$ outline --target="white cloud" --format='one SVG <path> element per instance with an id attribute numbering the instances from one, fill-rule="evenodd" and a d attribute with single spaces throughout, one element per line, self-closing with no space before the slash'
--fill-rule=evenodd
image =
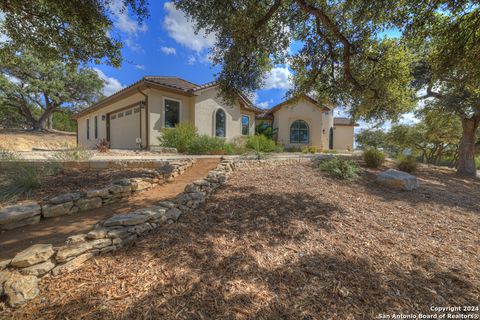
<path id="1" fill-rule="evenodd" d="M 269 99 L 271 100 L 264 101 L 257 104 L 257 108 L 258 107 L 262 109 L 268 109 L 273 102 L 273 99 Z"/>
<path id="2" fill-rule="evenodd" d="M 191 55 L 188 57 L 187 64 L 192 65 L 197 61 L 196 57 L 192 55 Z"/>
<path id="3" fill-rule="evenodd" d="M 136 52 L 143 52 L 143 49 L 133 40 L 140 35 L 140 33 L 144 33 L 149 29 L 145 23 L 140 24 L 129 16 L 128 12 L 128 8 L 124 7 L 123 3 L 120 1 L 114 1 L 110 3 L 110 8 L 114 16 L 114 27 L 126 35 L 125 44 L 131 49 Z"/>
<path id="4" fill-rule="evenodd" d="M 176 55 L 176 49 L 172 47 L 161 47 L 161 51 L 167 55 Z"/>
<path id="5" fill-rule="evenodd" d="M 167 13 L 162 24 L 167 31 L 168 35 L 178 43 L 188 48 L 197 52 L 200 52 L 211 47 L 215 44 L 215 35 L 212 33 L 206 34 L 204 30 L 201 30 L 195 35 L 195 23 L 189 20 L 182 11 L 176 9 L 173 3 L 169 2 L 165 2 L 164 7 Z"/>
<path id="6" fill-rule="evenodd" d="M 10 40 L 10 38 L 2 31 L 4 20 L 5 22 L 5 13 L 1 11 L 0 12 L 0 43 L 4 43 Z"/>
<path id="7" fill-rule="evenodd" d="M 141 70 L 145 70 L 145 65 L 140 64 L 136 64 L 135 67 L 136 69 Z"/>
<path id="8" fill-rule="evenodd" d="M 105 83 L 104 84 L 103 93 L 105 96 L 109 96 L 120 90 L 125 86 L 120 83 L 120 81 L 115 78 L 111 77 L 108 77 L 104 72 L 97 68 L 93 68 L 97 73 L 101 79 L 103 79 Z"/>
<path id="9" fill-rule="evenodd" d="M 291 78 L 291 73 L 288 69 L 288 67 L 275 67 L 265 76 L 263 89 L 290 89 L 292 85 Z"/>

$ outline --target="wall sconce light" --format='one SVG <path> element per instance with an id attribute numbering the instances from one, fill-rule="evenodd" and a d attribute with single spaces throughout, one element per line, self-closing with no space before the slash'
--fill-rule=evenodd
<path id="1" fill-rule="evenodd" d="M 326 130 L 324 129 L 322 131 L 324 135 L 326 132 Z"/>
<path id="2" fill-rule="evenodd" d="M 106 115 L 102 115 L 101 117 L 102 121 L 105 121 L 106 119 Z"/>

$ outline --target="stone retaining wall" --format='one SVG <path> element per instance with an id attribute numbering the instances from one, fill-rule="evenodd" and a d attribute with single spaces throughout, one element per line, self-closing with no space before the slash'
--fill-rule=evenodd
<path id="1" fill-rule="evenodd" d="M 149 189 L 166 181 L 173 181 L 176 176 L 183 174 L 184 171 L 195 162 L 191 159 L 187 159 L 171 162 L 163 162 L 163 165 L 155 169 L 150 169 L 148 177 L 142 178 L 133 178 L 116 180 L 110 185 L 100 189 L 94 189 L 83 192 L 77 192 L 62 194 L 54 197 L 42 203 L 32 202 L 23 203 L 0 208 L 0 230 L 8 230 L 38 223 L 43 219 L 73 214 L 77 212 L 99 208 L 105 205 L 120 201 L 130 196 L 134 193 Z"/>
<path id="2" fill-rule="evenodd" d="M 131 241 L 158 228 L 162 224 L 175 222 L 181 215 L 189 212 L 205 201 L 207 196 L 226 183 L 228 177 L 232 170 L 271 167 L 280 164 L 297 164 L 306 160 L 287 159 L 289 160 L 276 160 L 244 161 L 223 160 L 204 178 L 193 182 L 185 187 L 185 191 L 170 201 L 161 201 L 155 206 L 123 214 L 116 215 L 98 224 L 87 234 L 80 234 L 69 237 L 64 245 L 59 247 L 54 247 L 50 244 L 36 244 L 17 254 L 13 259 L 0 262 L 0 295 L 5 295 L 8 303 L 11 307 L 17 307 L 38 295 L 38 282 L 40 277 L 47 275 L 55 276 L 70 272 L 80 267 L 84 262 L 98 254 L 116 250 Z"/>

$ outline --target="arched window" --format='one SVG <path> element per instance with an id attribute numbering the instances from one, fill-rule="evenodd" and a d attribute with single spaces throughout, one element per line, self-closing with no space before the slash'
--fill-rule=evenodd
<path id="1" fill-rule="evenodd" d="M 297 143 L 308 144 L 309 142 L 309 129 L 308 125 L 305 121 L 301 120 L 297 120 L 292 123 L 292 124 L 290 128 L 290 143 Z"/>
<path id="2" fill-rule="evenodd" d="M 215 136 L 220 137 L 225 137 L 226 135 L 226 115 L 224 110 L 220 109 L 218 109 L 215 114 Z"/>

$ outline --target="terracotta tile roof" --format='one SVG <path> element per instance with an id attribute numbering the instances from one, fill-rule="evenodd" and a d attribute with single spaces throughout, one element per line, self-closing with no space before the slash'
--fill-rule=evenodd
<path id="1" fill-rule="evenodd" d="M 82 115 L 94 110 L 98 109 L 113 99 L 118 99 L 121 94 L 129 90 L 135 89 L 135 87 L 149 84 L 153 85 L 157 85 L 166 89 L 173 90 L 176 92 L 186 94 L 192 96 L 199 90 L 209 88 L 217 85 L 216 81 L 209 82 L 202 85 L 196 84 L 178 77 L 168 76 L 146 76 L 138 81 L 124 88 L 83 110 L 74 115 L 73 118 L 77 118 Z M 244 103 L 243 107 L 258 113 L 262 112 L 262 110 L 254 106 L 252 102 L 243 94 L 239 93 L 240 96 Z"/>
<path id="2" fill-rule="evenodd" d="M 335 117 L 334 120 L 334 126 L 356 126 L 359 124 L 354 123 L 352 119 L 344 117 Z"/>
<path id="3" fill-rule="evenodd" d="M 149 82 L 151 82 L 164 86 L 171 87 L 171 88 L 180 90 L 186 92 L 193 90 L 199 87 L 199 85 L 193 83 L 185 80 L 178 77 L 164 76 L 145 76 L 143 79 Z"/>
<path id="4" fill-rule="evenodd" d="M 273 119 L 273 115 L 272 114 L 268 112 L 268 110 L 262 113 L 257 115 L 256 118 L 256 119 L 263 120 L 271 120 Z"/>

